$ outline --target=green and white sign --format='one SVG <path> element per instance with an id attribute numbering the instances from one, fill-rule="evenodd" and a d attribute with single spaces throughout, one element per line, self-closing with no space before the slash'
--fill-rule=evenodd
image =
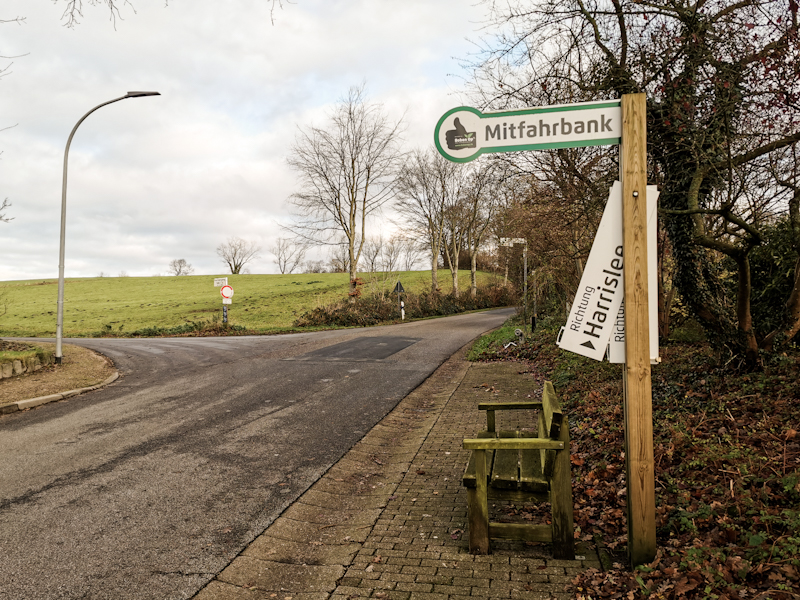
<path id="1" fill-rule="evenodd" d="M 468 162 L 485 153 L 489 153 L 619 144 L 622 134 L 622 115 L 620 99 L 611 101 L 556 105 L 501 112 L 485 113 L 470 107 L 461 107 L 450 110 L 437 123 L 434 135 L 436 147 L 441 155 L 454 162 Z"/>

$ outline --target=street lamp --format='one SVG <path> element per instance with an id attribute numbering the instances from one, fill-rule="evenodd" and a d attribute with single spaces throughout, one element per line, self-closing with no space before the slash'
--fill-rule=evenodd
<path id="1" fill-rule="evenodd" d="M 523 300 L 523 331 L 527 333 L 527 317 L 528 313 L 527 284 L 527 256 L 528 246 L 526 238 L 500 238 L 500 246 L 512 247 L 516 244 L 523 244 L 523 279 L 524 283 Z M 531 334 L 533 330 L 533 325 L 531 328 Z"/>
<path id="2" fill-rule="evenodd" d="M 57 313 L 56 350 L 55 358 L 57 365 L 62 363 L 63 312 L 64 290 L 65 235 L 66 221 L 66 199 L 68 154 L 73 137 L 81 123 L 91 114 L 102 107 L 115 102 L 129 98 L 160 95 L 160 92 L 152 92 L 134 91 L 128 93 L 124 96 L 102 103 L 89 111 L 76 123 L 69 136 L 65 149 L 63 169 L 62 192 L 61 222 L 60 235 L 59 270 Z"/>

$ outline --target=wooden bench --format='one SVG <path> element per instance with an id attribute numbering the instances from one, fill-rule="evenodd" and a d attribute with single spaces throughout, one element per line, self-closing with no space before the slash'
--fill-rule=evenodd
<path id="1" fill-rule="evenodd" d="M 475 554 L 488 554 L 490 549 L 489 538 L 553 543 L 554 558 L 574 560 L 573 511 L 570 465 L 568 420 L 562 412 L 551 382 L 547 381 L 544 386 L 542 401 L 481 403 L 478 408 L 487 412 L 487 430 L 478 434 L 478 439 L 464 439 L 463 448 L 473 450 L 462 480 L 468 494 L 468 519 L 470 551 Z M 522 503 L 551 501 L 551 525 L 545 525 L 489 522 L 489 500 L 504 500 Z M 521 430 L 496 432 L 495 411 L 533 409 L 538 410 L 538 436 Z"/>

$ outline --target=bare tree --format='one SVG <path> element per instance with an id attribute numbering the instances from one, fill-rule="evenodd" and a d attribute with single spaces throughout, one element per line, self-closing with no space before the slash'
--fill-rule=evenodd
<path id="1" fill-rule="evenodd" d="M 395 234 L 381 247 L 380 261 L 381 267 L 383 271 L 391 273 L 397 271 L 401 263 L 401 259 L 405 248 L 403 235 Z"/>
<path id="2" fill-rule="evenodd" d="M 462 166 L 448 161 L 431 148 L 426 151 L 416 150 L 402 167 L 398 179 L 398 200 L 395 207 L 402 216 L 402 225 L 424 244 L 431 256 L 431 293 L 438 293 L 438 262 L 445 239 L 446 211 L 456 204 L 461 184 Z"/>
<path id="3" fill-rule="evenodd" d="M 637 92 L 647 93 L 649 169 L 661 186 L 659 205 L 676 258 L 675 283 L 684 303 L 705 327 L 717 349 L 726 348 L 753 366 L 759 361 L 759 351 L 772 343 L 768 336 L 759 341 L 750 306 L 753 294 L 750 254 L 764 242 L 764 211 L 753 210 L 742 183 L 752 179 L 754 169 L 769 156 L 800 141 L 800 80 L 797 75 L 800 62 L 797 0 L 729 0 L 650 2 L 607 0 L 510 0 L 503 2 L 486 1 L 498 35 L 487 35 L 487 49 L 475 71 L 475 104 L 484 109 L 507 110 L 519 107 L 602 99 Z M 734 291 L 721 283 L 726 260 L 734 267 L 737 281 Z"/>
<path id="4" fill-rule="evenodd" d="M 374 295 L 386 296 L 387 286 L 394 285 L 397 281 L 396 276 L 403 252 L 402 235 L 395 234 L 386 241 L 382 236 L 369 238 L 364 247 L 364 257 L 365 269 L 369 274 L 366 282 Z"/>
<path id="5" fill-rule="evenodd" d="M 258 257 L 261 250 L 262 249 L 253 242 L 237 237 L 230 237 L 226 242 L 222 243 L 217 247 L 216 252 L 225 264 L 226 263 L 232 274 L 240 274 L 247 263 Z"/>
<path id="6" fill-rule="evenodd" d="M 83 18 L 83 0 L 67 0 L 65 10 L 62 17 L 66 22 L 66 27 L 73 27 L 81 22 L 78 20 Z M 120 13 L 120 8 L 128 4 L 135 13 L 134 5 L 128 0 L 86 0 L 90 6 L 101 5 L 108 7 L 111 21 L 116 25 L 117 18 L 121 18 Z M 283 0 L 269 0 L 270 8 L 270 17 L 274 25 L 274 20 L 275 8 L 283 8 Z M 165 0 L 165 4 L 168 5 L 168 0 Z"/>
<path id="7" fill-rule="evenodd" d="M 357 268 L 365 240 L 367 219 L 394 196 L 394 185 L 396 165 L 400 157 L 399 143 L 400 122 L 392 123 L 384 113 L 381 105 L 367 103 L 363 86 L 350 88 L 347 96 L 334 109 L 329 127 L 324 129 L 315 127 L 300 131 L 287 162 L 298 174 L 302 190 L 292 195 L 291 200 L 298 210 L 299 223 L 289 228 L 295 235 L 316 243 L 330 243 L 332 234 L 343 234 L 347 243 L 351 298 L 356 291 Z"/>
<path id="8" fill-rule="evenodd" d="M 23 17 L 16 16 L 18 17 L 11 19 L 0 19 L 0 25 L 4 24 L 15 23 L 19 25 L 24 23 L 26 19 Z M 10 74 L 10 70 L 14 62 L 11 62 L 0 68 L 0 79 Z M 1 55 L 0 59 L 7 60 L 12 60 L 23 56 L 27 56 L 27 53 L 22 55 L 10 56 Z M 17 126 L 13 125 L 14 126 L 5 127 L 0 130 L 1 131 Z"/>
<path id="9" fill-rule="evenodd" d="M 444 220 L 442 252 L 451 275 L 453 297 L 458 297 L 460 292 L 458 278 L 461 254 L 465 248 L 468 225 L 467 208 L 460 186 L 455 191 L 454 202 L 445 208 L 444 215 Z"/>
<path id="10" fill-rule="evenodd" d="M 380 258 L 383 251 L 384 242 L 382 236 L 374 237 L 374 236 L 366 239 L 362 250 L 364 269 L 370 273 L 374 273 L 381 269 Z"/>
<path id="11" fill-rule="evenodd" d="M 308 248 L 308 244 L 284 238 L 278 238 L 275 245 L 268 249 L 275 257 L 274 263 L 278 265 L 279 270 L 281 274 L 290 274 L 302 265 Z"/>
<path id="12" fill-rule="evenodd" d="M 340 238 L 340 242 L 331 248 L 329 263 L 329 271 L 333 273 L 352 273 L 349 248 L 347 241 L 348 240 Z"/>
<path id="13" fill-rule="evenodd" d="M 320 260 L 310 260 L 305 263 L 303 269 L 303 273 L 326 273 L 327 271 L 325 267 L 324 261 Z"/>
<path id="14" fill-rule="evenodd" d="M 494 176 L 492 164 L 487 162 L 477 164 L 469 178 L 462 197 L 462 203 L 464 208 L 465 226 L 465 240 L 470 258 L 471 285 L 470 292 L 472 297 L 477 296 L 477 258 L 479 250 L 484 242 L 498 207 L 497 196 L 492 186 L 498 182 Z"/>
<path id="15" fill-rule="evenodd" d="M 8 201 L 8 199 L 4 199 L 0 205 L 0 222 L 8 222 L 14 218 L 10 217 L 6 217 L 6 213 L 2 211 L 4 211 L 12 205 Z"/>
<path id="16" fill-rule="evenodd" d="M 173 259 L 169 264 L 168 268 L 168 272 L 176 276 L 180 276 L 189 275 L 194 272 L 194 268 L 185 259 L 181 258 L 179 259 Z"/>
<path id="17" fill-rule="evenodd" d="M 401 247 L 403 271 L 413 271 L 422 256 L 423 252 L 420 247 L 420 244 L 413 237 L 407 236 L 400 236 L 400 240 L 399 243 Z"/>

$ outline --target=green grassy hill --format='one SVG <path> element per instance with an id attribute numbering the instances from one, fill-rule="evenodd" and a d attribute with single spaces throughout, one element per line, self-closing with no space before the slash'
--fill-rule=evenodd
<path id="1" fill-rule="evenodd" d="M 176 327 L 192 321 L 209 321 L 215 316 L 221 316 L 222 306 L 219 289 L 213 286 L 214 275 L 195 276 L 99 278 L 67 279 L 65 284 L 64 337 L 83 337 L 105 330 L 129 332 L 148 327 Z M 229 284 L 236 290 L 229 312 L 229 323 L 254 330 L 267 332 L 291 329 L 296 317 L 308 310 L 346 297 L 349 279 L 347 274 L 325 274 L 266 275 L 227 275 Z M 0 317 L 0 336 L 29 337 L 54 337 L 56 328 L 57 280 L 0 281 L 0 314 L 5 304 L 6 313 Z M 369 294 L 380 289 L 391 291 L 399 278 L 408 292 L 422 292 L 430 287 L 430 271 L 400 272 L 381 282 L 364 274 L 363 294 Z M 449 271 L 440 271 L 439 280 L 442 292 L 451 292 Z M 467 290 L 469 283 L 469 271 L 459 272 L 460 289 Z M 491 275 L 481 274 L 481 280 L 486 281 Z"/>

